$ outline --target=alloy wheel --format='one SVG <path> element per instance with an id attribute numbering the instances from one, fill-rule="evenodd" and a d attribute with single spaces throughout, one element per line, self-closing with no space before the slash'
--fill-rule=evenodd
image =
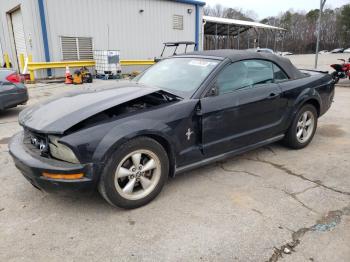
<path id="1" fill-rule="evenodd" d="M 161 164 L 159 159 L 157 155 L 151 151 L 147 150 L 141 149 L 132 152 L 123 158 L 119 164 L 116 170 L 115 175 L 115 185 L 116 189 L 120 195 L 126 199 L 131 200 L 136 200 L 141 199 L 145 197 L 151 193 L 157 185 L 160 179 L 161 173 Z"/>
<path id="2" fill-rule="evenodd" d="M 302 113 L 298 120 L 296 129 L 296 136 L 299 143 L 306 143 L 311 137 L 313 133 L 315 122 L 315 118 L 314 114 L 310 111 L 304 111 L 306 112 Z"/>

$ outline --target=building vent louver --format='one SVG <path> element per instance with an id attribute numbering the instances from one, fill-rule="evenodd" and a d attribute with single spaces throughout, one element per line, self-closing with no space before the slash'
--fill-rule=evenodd
<path id="1" fill-rule="evenodd" d="M 183 16 L 181 15 L 173 15 L 173 29 L 179 30 L 183 30 L 184 29 L 183 26 Z"/>
<path id="2" fill-rule="evenodd" d="M 63 60 L 92 60 L 93 58 L 93 49 L 92 38 L 90 37 L 73 37 L 61 36 L 61 40 L 62 56 Z"/>

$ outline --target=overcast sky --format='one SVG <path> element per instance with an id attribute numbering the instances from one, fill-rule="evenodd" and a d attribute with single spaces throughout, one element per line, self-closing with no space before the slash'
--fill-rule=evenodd
<path id="1" fill-rule="evenodd" d="M 258 14 L 258 19 L 260 20 L 268 16 L 273 16 L 278 15 L 282 11 L 286 11 L 292 8 L 296 11 L 299 10 L 303 10 L 308 11 L 312 9 L 319 8 L 320 0 L 245 0 L 241 1 L 231 0 L 202 0 L 209 5 L 221 4 L 221 5 L 226 7 L 241 8 L 247 10 L 252 10 Z M 350 3 L 350 0 L 326 0 L 326 7 L 330 7 L 335 8 Z"/>

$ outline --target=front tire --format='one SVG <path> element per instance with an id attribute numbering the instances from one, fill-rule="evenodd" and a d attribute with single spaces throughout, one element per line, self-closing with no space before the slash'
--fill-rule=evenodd
<path id="1" fill-rule="evenodd" d="M 109 159 L 99 181 L 98 190 L 106 201 L 112 205 L 123 208 L 128 209 L 136 208 L 145 205 L 154 199 L 161 191 L 168 177 L 169 169 L 169 162 L 167 154 L 163 147 L 156 141 L 147 137 L 139 137 L 125 143 L 114 152 Z"/>
<path id="2" fill-rule="evenodd" d="M 288 130 L 284 139 L 284 143 L 289 147 L 295 149 L 300 149 L 306 147 L 312 140 L 316 130 L 317 126 L 317 121 L 318 115 L 316 110 L 314 106 L 310 104 L 305 104 L 307 105 L 302 106 L 296 114 L 290 127 Z"/>

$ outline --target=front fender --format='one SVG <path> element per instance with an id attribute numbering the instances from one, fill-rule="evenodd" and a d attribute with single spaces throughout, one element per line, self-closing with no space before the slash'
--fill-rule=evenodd
<path id="1" fill-rule="evenodd" d="M 171 136 L 168 135 L 171 129 L 168 125 L 162 122 L 156 120 L 148 119 L 142 120 L 134 120 L 123 123 L 116 126 L 109 131 L 100 142 L 97 147 L 93 156 L 93 162 L 100 162 L 105 163 L 110 155 L 121 145 L 126 142 L 133 138 L 140 136 L 145 136 L 147 135 L 160 137 L 165 140 L 171 145 L 175 145 L 175 144 Z"/>

